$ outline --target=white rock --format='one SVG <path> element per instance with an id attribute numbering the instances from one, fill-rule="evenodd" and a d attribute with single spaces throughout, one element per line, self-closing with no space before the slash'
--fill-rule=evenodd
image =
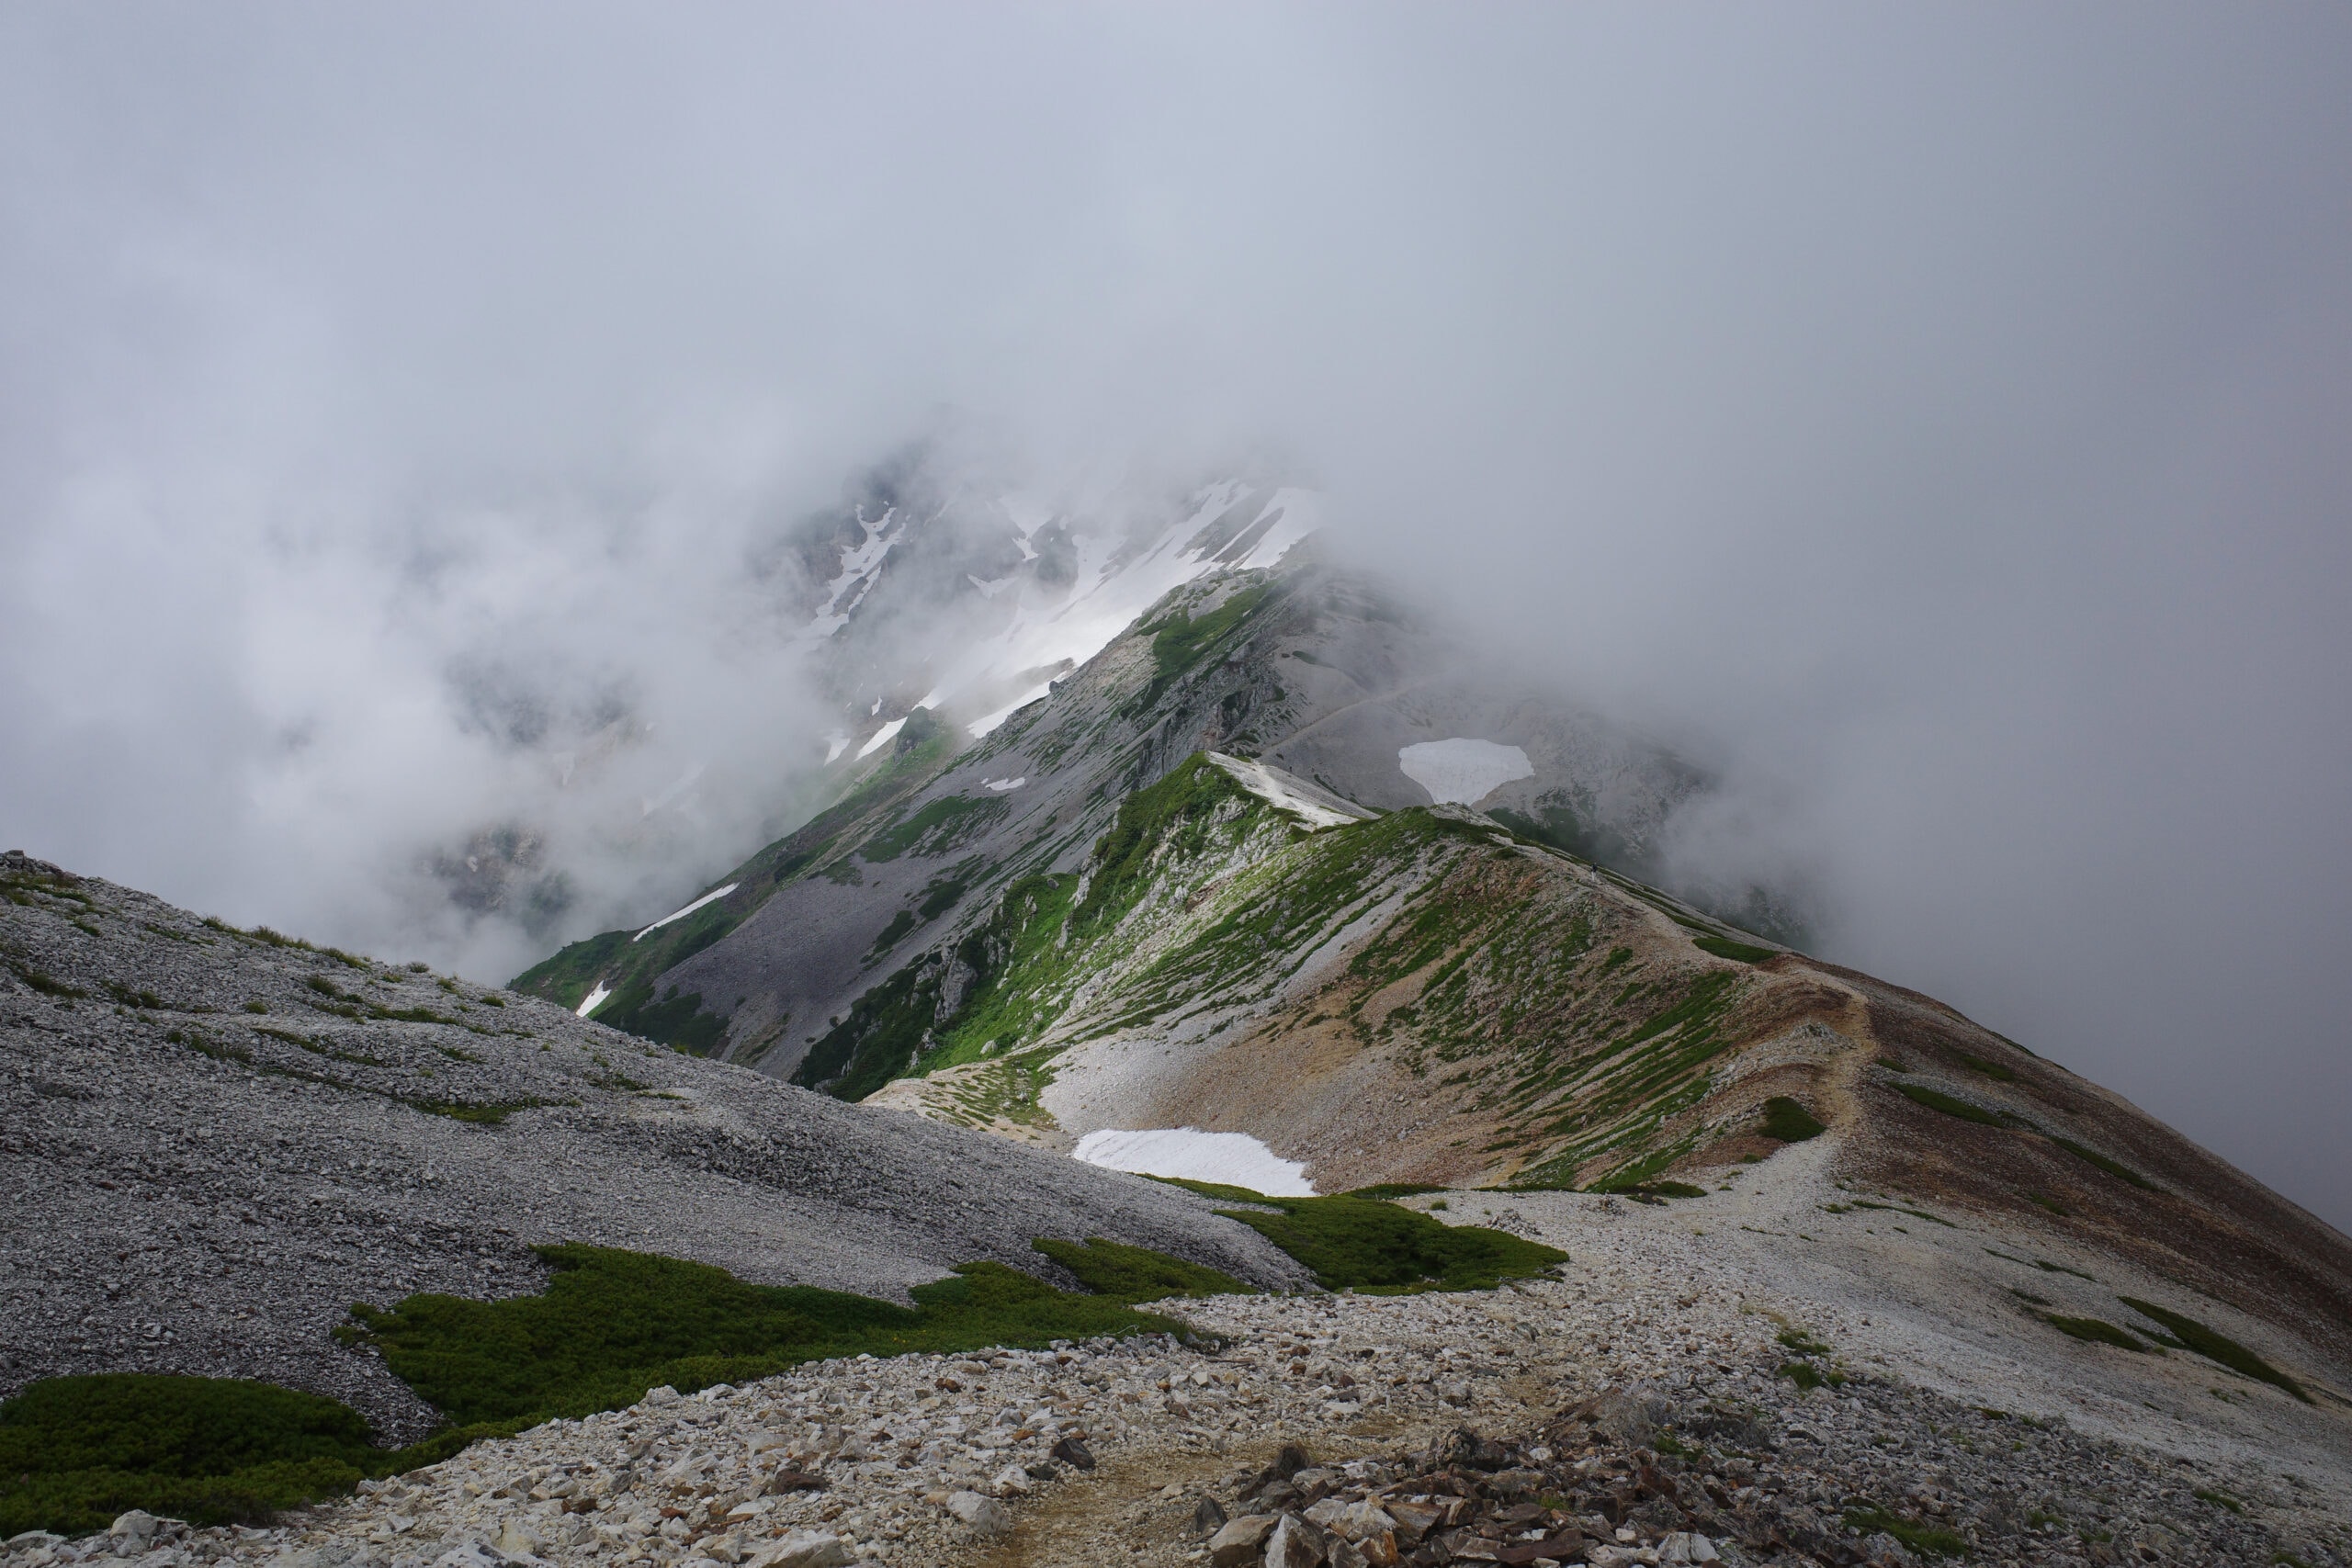
<path id="1" fill-rule="evenodd" d="M 836 1535 L 818 1530 L 796 1529 L 778 1540 L 763 1546 L 745 1561 L 744 1568 L 842 1568 L 855 1560 L 853 1552 Z"/>
<path id="2" fill-rule="evenodd" d="M 945 1505 L 948 1512 L 963 1523 L 984 1532 L 996 1533 L 1010 1529 L 1011 1517 L 1000 1503 L 975 1491 L 959 1490 L 950 1495 Z"/>
<path id="3" fill-rule="evenodd" d="M 131 1550 L 143 1550 L 143 1544 L 158 1532 L 161 1522 L 156 1517 L 143 1510 L 134 1509 L 119 1515 L 109 1527 L 108 1534 L 118 1544 L 116 1549 L 119 1552 L 135 1542 L 140 1544 Z"/>

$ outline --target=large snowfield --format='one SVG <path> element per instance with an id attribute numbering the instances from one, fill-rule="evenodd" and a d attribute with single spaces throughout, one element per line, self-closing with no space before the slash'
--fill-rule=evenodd
<path id="1" fill-rule="evenodd" d="M 1474 805 L 1506 783 L 1533 776 L 1534 770 L 1521 748 L 1460 737 L 1407 746 L 1398 750 L 1399 770 L 1428 792 L 1433 803 Z"/>
<path id="2" fill-rule="evenodd" d="M 1072 1154 L 1082 1162 L 1122 1171 L 1239 1186 L 1269 1196 L 1314 1196 L 1317 1190 L 1305 1176 L 1305 1163 L 1282 1159 L 1259 1139 L 1244 1134 L 1207 1132 L 1191 1128 L 1136 1130 L 1099 1130 L 1083 1135 Z"/>

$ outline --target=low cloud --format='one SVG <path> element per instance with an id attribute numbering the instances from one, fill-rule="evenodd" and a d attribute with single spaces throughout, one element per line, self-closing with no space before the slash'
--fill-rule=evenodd
<path id="1" fill-rule="evenodd" d="M 1275 470 L 1324 487 L 1346 548 L 1724 781 L 1673 841 L 1682 875 L 1806 886 L 1829 954 L 1920 987 L 2135 1099 L 2342 1224 L 2352 1219 L 2342 1124 L 2352 1100 L 2335 976 L 2351 874 L 2347 473 L 2352 28 L 2337 14 L 2116 7 L 1663 17 L 1647 10 L 742 11 L 382 14 L 212 6 L 117 12 L 20 8 L 0 20 L 0 807 L 10 843 L 219 912 L 503 975 L 555 932 L 688 892 L 794 809 L 776 786 L 823 726 L 791 647 L 797 601 L 777 542 L 862 468 L 953 416 L 1006 471 L 1058 477 Z"/>

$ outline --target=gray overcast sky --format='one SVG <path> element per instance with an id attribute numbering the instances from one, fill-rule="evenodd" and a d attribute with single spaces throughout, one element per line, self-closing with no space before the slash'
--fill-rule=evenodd
<path id="1" fill-rule="evenodd" d="M 524 787 L 448 711 L 452 663 L 533 667 L 585 689 L 620 679 L 674 731 L 755 778 L 808 722 L 738 580 L 747 542 L 947 405 L 973 412 L 1039 463 L 1185 467 L 1274 451 L 1332 492 L 1351 548 L 1470 615 L 1528 659 L 1723 769 L 1733 788 L 1680 845 L 1693 867 L 1800 868 L 1824 889 L 1829 953 L 1923 988 L 2132 1097 L 2338 1224 L 2352 1226 L 2352 1079 L 2343 1005 L 2352 773 L 2352 14 L 2338 6 L 910 7 L 10 6 L 0 23 L 0 838 L 234 918 L 447 950 L 399 924 L 396 857 Z M 722 844 L 754 807 L 718 797 L 700 829 Z"/>

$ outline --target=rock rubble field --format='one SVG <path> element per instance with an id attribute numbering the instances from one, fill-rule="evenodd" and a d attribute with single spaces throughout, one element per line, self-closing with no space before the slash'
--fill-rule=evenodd
<path id="1" fill-rule="evenodd" d="M 200 919 L 159 899 L 10 852 L 0 863 L 0 1395 L 56 1374 L 152 1371 L 259 1379 L 344 1400 L 396 1445 L 423 1437 L 440 1418 L 377 1360 L 344 1350 L 331 1337 L 356 1302 L 386 1306 L 417 1291 L 489 1299 L 539 1291 L 548 1276 L 531 1245 L 574 1240 L 708 1262 L 760 1284 L 807 1284 L 894 1299 L 960 1262 L 990 1258 L 1073 1286 L 1031 1247 L 1035 1236 L 1106 1236 L 1187 1258 L 1261 1285 L 1301 1285 L 1309 1277 L 1283 1253 L 1190 1193 L 919 1119 L 848 1105 L 741 1069 L 679 1055 L 520 996 Z"/>
<path id="2" fill-rule="evenodd" d="M 2352 1561 L 2338 1489 L 2255 1462 L 2214 1463 L 2080 1434 L 2061 1421 L 1961 1402 L 1874 1371 L 1807 1391 L 1784 1371 L 1814 1340 L 1718 1280 L 1578 1272 L 1471 1295 L 1224 1297 L 1161 1304 L 1204 1339 L 1193 1347 L 1159 1336 L 1028 1351 L 828 1361 L 744 1388 L 654 1392 L 631 1409 L 549 1424 L 258 1529 L 182 1530 L 135 1516 L 78 1544 L 35 1537 L 10 1543 L 6 1568 L 137 1562 L 144 1568 L 233 1562 L 282 1568 L 474 1568 L 540 1562 L 786 1567 L 869 1561 L 906 1568 L 955 1564 L 1315 1565 L 1577 1562 L 1914 1563 L 1946 1554 L 1990 1563 L 2271 1563 L 2279 1551 L 2313 1568 Z"/>

